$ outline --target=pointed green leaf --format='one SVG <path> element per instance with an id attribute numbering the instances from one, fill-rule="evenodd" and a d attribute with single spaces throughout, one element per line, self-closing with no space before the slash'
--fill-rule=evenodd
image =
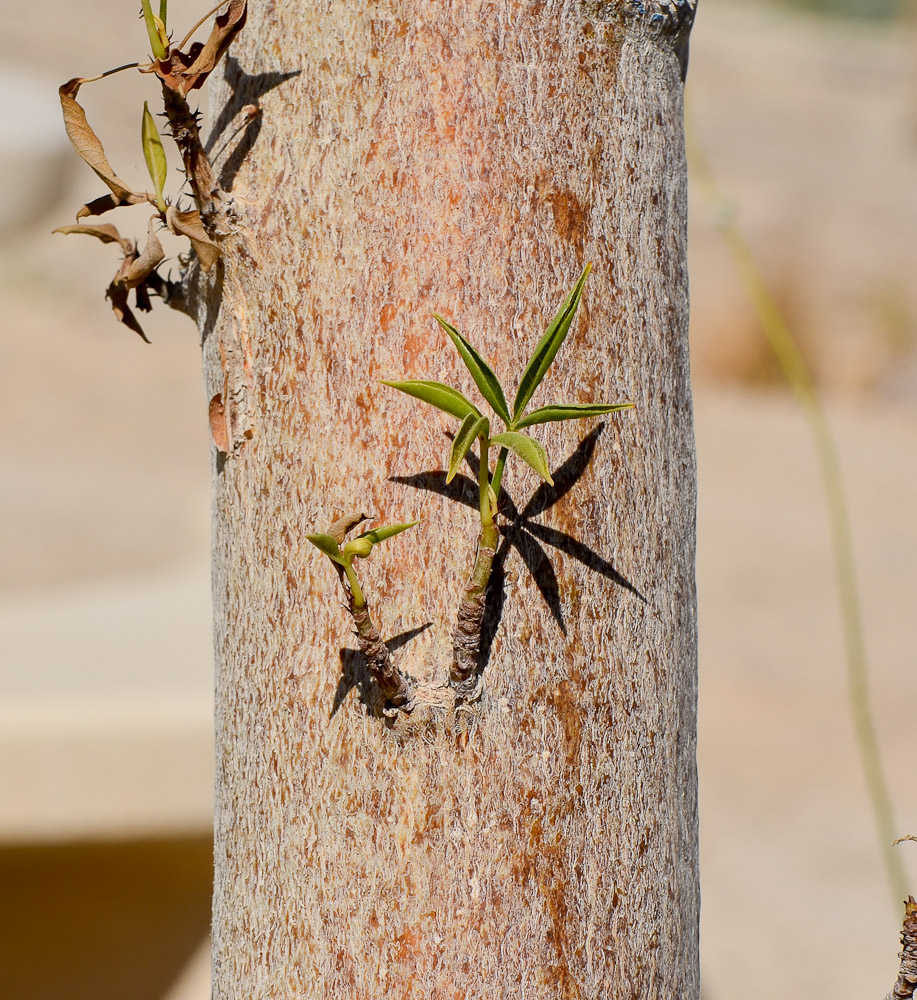
<path id="1" fill-rule="evenodd" d="M 329 535 L 325 534 L 311 534 L 306 536 L 311 543 L 326 555 L 334 562 L 341 565 L 345 564 L 337 541 Z"/>
<path id="2" fill-rule="evenodd" d="M 491 438 L 491 443 L 508 448 L 521 458 L 543 479 L 552 486 L 553 482 L 548 466 L 547 457 L 544 449 L 540 443 L 527 435 L 512 431 L 508 431 Z"/>
<path id="3" fill-rule="evenodd" d="M 445 412 L 462 420 L 470 413 L 480 416 L 480 412 L 463 394 L 449 386 L 439 382 L 422 380 L 392 381 L 382 380 L 382 384 L 387 385 L 430 404 Z"/>
<path id="4" fill-rule="evenodd" d="M 486 436 L 489 432 L 489 421 L 486 417 L 469 414 L 463 421 L 461 426 L 454 439 L 446 482 L 451 482 L 454 477 L 474 440 L 480 436 Z"/>
<path id="5" fill-rule="evenodd" d="M 508 408 L 502 387 L 490 366 L 460 332 L 435 312 L 433 316 L 452 341 L 473 378 L 479 390 L 498 416 L 508 424 L 510 419 Z"/>
<path id="6" fill-rule="evenodd" d="M 162 193 L 167 176 L 167 161 L 162 142 L 147 103 L 145 101 L 142 119 L 142 143 L 144 156 L 149 173 L 155 188 L 157 207 L 164 213 L 167 209 Z"/>
<path id="7" fill-rule="evenodd" d="M 159 17 L 164 26 L 167 24 L 167 10 L 168 0 L 160 0 L 160 10 Z"/>
<path id="8" fill-rule="evenodd" d="M 633 407 L 634 403 L 626 402 L 617 404 L 554 404 L 542 407 L 532 411 L 514 424 L 515 429 L 519 429 L 537 424 L 597 416 Z"/>
<path id="9" fill-rule="evenodd" d="M 367 531 L 360 534 L 357 538 L 366 538 L 372 541 L 373 544 L 377 544 L 414 526 L 419 523 L 419 519 L 412 522 L 396 524 L 385 526 Z"/>
<path id="10" fill-rule="evenodd" d="M 140 0 L 144 19 L 148 33 L 152 53 L 156 59 L 161 60 L 166 58 L 166 46 L 163 42 L 163 37 L 167 37 L 164 21 L 159 17 L 153 14 L 149 0 Z"/>
<path id="11" fill-rule="evenodd" d="M 573 288 L 552 320 L 542 338 L 539 342 L 522 376 L 514 404 L 513 420 L 517 421 L 540 383 L 543 379 L 568 333 L 580 301 L 584 285 L 591 269 L 591 264 L 587 264 Z"/>

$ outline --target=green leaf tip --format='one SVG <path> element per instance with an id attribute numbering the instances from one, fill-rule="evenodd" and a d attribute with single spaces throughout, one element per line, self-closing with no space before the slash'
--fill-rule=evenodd
<path id="1" fill-rule="evenodd" d="M 404 531 L 416 525 L 420 522 L 416 520 L 412 522 L 388 525 L 363 532 L 345 545 L 342 551 L 345 560 L 351 559 L 355 556 L 362 558 L 367 558 L 375 545 Z"/>
<path id="2" fill-rule="evenodd" d="M 434 318 L 449 337 L 472 376 L 480 392 L 498 416 L 506 423 L 510 422 L 509 412 L 502 386 L 488 363 L 461 333 L 438 314 L 434 313 Z"/>
<path id="3" fill-rule="evenodd" d="M 586 280 L 591 270 L 591 263 L 587 263 L 574 286 L 551 321 L 523 373 L 514 403 L 513 420 L 517 424 L 529 401 L 546 374 L 568 333 L 577 310 Z"/>
<path id="4" fill-rule="evenodd" d="M 338 543 L 331 535 L 321 533 L 306 535 L 308 541 L 309 541 L 335 563 L 344 566 L 345 562 Z"/>
<path id="5" fill-rule="evenodd" d="M 532 411 L 514 423 L 514 428 L 519 429 L 538 424 L 574 419 L 583 419 L 634 407 L 632 401 L 614 404 L 576 404 L 564 403 L 547 405 Z"/>
<path id="6" fill-rule="evenodd" d="M 166 155 L 152 115 L 145 100 L 142 118 L 141 129 L 142 145 L 146 165 L 155 189 L 157 207 L 162 212 L 166 212 L 167 207 L 163 198 L 163 190 L 167 176 L 167 164 Z"/>
<path id="7" fill-rule="evenodd" d="M 440 382 L 421 380 L 393 381 L 381 380 L 381 384 L 391 387 L 423 401 L 461 420 L 471 414 L 481 416 L 480 412 L 461 392 Z"/>
<path id="8" fill-rule="evenodd" d="M 357 537 L 360 539 L 368 539 L 374 544 L 381 542 L 415 526 L 419 523 L 419 519 L 410 522 L 394 524 L 372 529 L 362 533 Z"/>
<path id="9" fill-rule="evenodd" d="M 474 440 L 480 437 L 486 438 L 489 433 L 489 421 L 486 417 L 469 414 L 463 421 L 461 426 L 453 441 L 446 483 L 451 483 Z"/>
<path id="10" fill-rule="evenodd" d="M 540 443 L 527 435 L 514 431 L 508 431 L 491 438 L 491 443 L 508 448 L 521 458 L 546 482 L 550 485 L 554 485 L 548 466 L 546 452 Z"/>

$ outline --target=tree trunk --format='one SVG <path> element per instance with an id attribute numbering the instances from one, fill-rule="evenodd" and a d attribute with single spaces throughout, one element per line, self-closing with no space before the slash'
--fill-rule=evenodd
<path id="1" fill-rule="evenodd" d="M 230 441 L 214 472 L 214 589 L 217 662 L 217 770 L 214 996 L 220 998 L 696 998 L 698 901 L 695 748 L 696 642 L 694 575 L 695 478 L 688 363 L 682 82 L 693 2 L 465 0 L 285 4 L 256 3 L 212 96 L 223 182 L 231 188 L 239 229 L 202 301 L 207 388 L 223 395 Z M 473 342 L 511 390 L 555 309 L 589 260 L 594 266 L 576 322 L 535 403 L 633 401 L 637 408 L 584 424 L 575 420 L 532 430 L 546 445 L 558 486 L 544 488 L 523 463 L 508 467 L 505 484 L 520 516 L 503 519 L 485 631 L 484 696 L 456 712 L 448 699 L 390 718 L 360 656 L 334 568 L 305 538 L 352 510 L 421 525 L 388 542 L 358 566 L 376 623 L 401 664 L 428 692 L 448 678 L 453 621 L 475 557 L 476 513 L 427 472 L 444 469 L 456 421 L 377 382 L 384 378 L 438 379 L 480 397 L 431 313 L 440 312 Z"/>

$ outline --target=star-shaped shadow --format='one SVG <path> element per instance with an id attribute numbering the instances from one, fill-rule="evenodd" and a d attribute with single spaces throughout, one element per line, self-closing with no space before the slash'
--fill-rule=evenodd
<path id="1" fill-rule="evenodd" d="M 341 664 L 341 676 L 335 694 L 330 717 L 334 716 L 351 690 L 357 688 L 360 703 L 374 715 L 381 715 L 384 699 L 368 671 L 365 658 L 359 650 L 343 647 L 339 652 Z M 406 630 L 386 641 L 387 648 L 393 653 L 432 626 L 429 622 L 421 626 Z"/>
<path id="2" fill-rule="evenodd" d="M 569 534 L 542 524 L 534 519 L 559 501 L 580 479 L 591 460 L 604 426 L 604 422 L 590 432 L 564 462 L 552 474 L 554 485 L 542 483 L 521 511 L 504 487 L 500 494 L 499 511 L 505 520 L 500 525 L 501 540 L 495 556 L 487 593 L 485 618 L 481 638 L 479 670 L 487 663 L 505 602 L 505 563 L 510 550 L 516 549 L 531 574 L 540 593 L 562 633 L 567 634 L 556 573 L 544 545 L 552 546 L 645 601 L 645 596 L 606 559 Z M 391 477 L 391 481 L 436 493 L 478 510 L 478 459 L 470 453 L 466 460 L 475 478 L 458 475 L 447 485 L 445 471 L 432 471 L 404 477 Z"/>

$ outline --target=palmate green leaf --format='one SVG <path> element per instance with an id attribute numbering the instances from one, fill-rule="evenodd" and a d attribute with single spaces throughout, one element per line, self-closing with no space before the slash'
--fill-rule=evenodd
<path id="1" fill-rule="evenodd" d="M 459 430 L 454 439 L 450 459 L 446 483 L 451 482 L 458 470 L 470 447 L 475 439 L 489 434 L 489 419 L 483 416 L 477 417 L 473 414 L 469 414 L 463 421 Z"/>
<path id="2" fill-rule="evenodd" d="M 402 523 L 384 526 L 379 528 L 369 530 L 360 534 L 357 538 L 368 538 L 373 544 L 377 544 L 414 526 L 419 523 L 419 519 L 408 523 Z"/>
<path id="3" fill-rule="evenodd" d="M 163 213 L 168 209 L 163 198 L 163 190 L 167 177 L 167 160 L 161 140 L 152 115 L 149 110 L 147 102 L 144 102 L 141 128 L 143 152 L 147 167 L 155 189 L 157 206 Z"/>
<path id="4" fill-rule="evenodd" d="M 624 409 L 631 408 L 635 405 L 629 402 L 614 404 L 554 404 L 542 407 L 530 412 L 514 424 L 515 429 L 519 429 L 537 424 L 598 416 Z"/>
<path id="5" fill-rule="evenodd" d="M 306 536 L 311 543 L 334 562 L 340 565 L 345 565 L 338 543 L 332 536 L 320 533 L 318 534 L 311 534 Z"/>
<path id="6" fill-rule="evenodd" d="M 580 301 L 584 285 L 591 269 L 591 264 L 587 264 L 573 288 L 552 320 L 534 352 L 523 373 L 514 403 L 513 422 L 518 421 L 530 399 L 543 379 L 568 333 Z"/>
<path id="7" fill-rule="evenodd" d="M 508 431 L 491 438 L 491 443 L 508 448 L 521 458 L 543 479 L 549 484 L 553 486 L 553 480 L 549 471 L 546 453 L 542 445 L 537 441 L 527 435 L 514 431 Z"/>
<path id="8" fill-rule="evenodd" d="M 480 392 L 496 413 L 506 423 L 510 423 L 510 417 L 502 386 L 490 366 L 460 332 L 439 315 L 434 313 L 434 317 L 441 327 L 449 336 L 473 378 Z"/>
<path id="9" fill-rule="evenodd" d="M 480 412 L 463 394 L 451 387 L 439 382 L 422 380 L 395 381 L 381 380 L 383 384 L 389 386 L 421 400 L 463 421 L 470 414 L 481 416 Z"/>

